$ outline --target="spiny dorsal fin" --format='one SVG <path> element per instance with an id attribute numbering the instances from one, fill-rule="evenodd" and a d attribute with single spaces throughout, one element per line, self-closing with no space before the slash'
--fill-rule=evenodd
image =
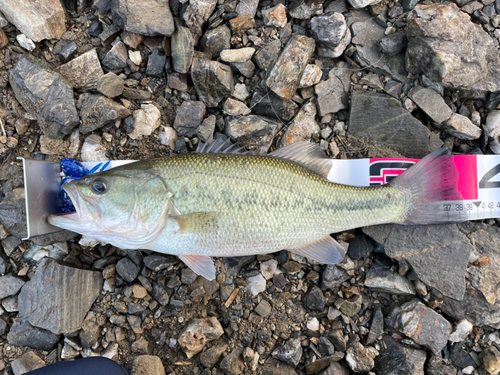
<path id="1" fill-rule="evenodd" d="M 270 153 L 269 156 L 288 160 L 296 163 L 325 177 L 326 178 L 331 168 L 331 163 L 329 159 L 327 159 L 322 149 L 317 144 L 306 141 L 301 141 L 283 147 Z"/>
<path id="2" fill-rule="evenodd" d="M 231 154 L 252 155 L 253 153 L 245 148 L 233 143 L 227 136 L 218 133 L 214 136 L 216 137 L 210 136 L 206 143 L 200 142 L 197 148 L 196 153 L 222 153 Z"/>

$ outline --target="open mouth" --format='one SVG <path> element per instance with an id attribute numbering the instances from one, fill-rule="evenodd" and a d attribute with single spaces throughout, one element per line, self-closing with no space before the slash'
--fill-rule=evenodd
<path id="1" fill-rule="evenodd" d="M 62 213 L 53 214 L 49 216 L 49 220 L 52 224 L 57 225 L 61 220 L 69 220 L 77 222 L 81 221 L 80 209 L 81 211 L 80 204 L 80 199 L 77 188 L 72 184 L 67 183 L 63 185 L 63 190 L 65 191 L 72 203 L 75 208 L 75 211 Z"/>

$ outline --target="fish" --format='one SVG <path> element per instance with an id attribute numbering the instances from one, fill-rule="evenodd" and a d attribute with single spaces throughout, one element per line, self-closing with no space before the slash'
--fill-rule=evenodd
<path id="1" fill-rule="evenodd" d="M 62 185 L 77 212 L 48 216 L 51 224 L 124 249 L 143 249 L 177 256 L 197 274 L 212 281 L 216 276 L 216 269 L 212 257 L 232 257 L 272 253 L 286 250 L 323 264 L 337 264 L 345 259 L 345 250 L 330 234 L 371 225 L 391 223 L 407 225 L 439 223 L 447 220 L 440 216 L 437 205 L 444 200 L 463 200 L 457 188 L 457 170 L 447 149 L 440 149 L 433 152 L 386 185 L 375 187 L 357 187 L 338 184 L 326 180 L 332 164 L 317 144 L 305 141 L 292 144 L 265 155 L 254 155 L 225 139 L 217 138 L 199 146 L 198 152 L 135 162 L 66 182 Z"/>

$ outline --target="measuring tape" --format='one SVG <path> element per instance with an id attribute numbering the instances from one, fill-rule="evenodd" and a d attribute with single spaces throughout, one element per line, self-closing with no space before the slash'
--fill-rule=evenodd
<path id="1" fill-rule="evenodd" d="M 464 200 L 460 201 L 445 201 L 436 203 L 440 216 L 446 221 L 453 222 L 491 218 L 500 218 L 500 155 L 460 155 L 452 157 L 459 175 L 457 187 Z M 61 230 L 47 223 L 48 215 L 58 213 L 59 201 L 59 186 L 63 176 L 59 164 L 50 162 L 20 158 L 23 162 L 25 186 L 27 225 L 28 236 L 24 239 Z M 418 159 L 396 158 L 344 160 L 331 159 L 332 166 L 327 178 L 331 182 L 355 186 L 373 186 L 386 184 L 410 167 L 419 161 Z M 133 162 L 133 160 L 125 161 L 111 161 L 109 168 L 115 167 Z M 91 169 L 100 162 L 86 162 L 82 163 L 87 169 Z"/>

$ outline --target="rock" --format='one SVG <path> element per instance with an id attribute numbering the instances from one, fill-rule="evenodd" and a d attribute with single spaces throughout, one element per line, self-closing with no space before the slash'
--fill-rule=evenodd
<path id="1" fill-rule="evenodd" d="M 99 33 L 99 38 L 101 41 L 103 45 L 107 46 L 113 42 L 120 33 L 123 30 L 116 25 L 117 24 L 112 24 L 104 29 L 100 35 Z"/>
<path id="2" fill-rule="evenodd" d="M 263 48 L 259 50 L 254 54 L 253 59 L 259 68 L 264 71 L 267 71 L 273 66 L 277 59 L 281 50 L 281 40 L 274 39 L 267 43 Z"/>
<path id="3" fill-rule="evenodd" d="M 123 42 L 119 41 L 120 42 L 116 43 L 106 55 L 102 62 L 104 66 L 111 70 L 118 70 L 127 67 L 127 63 L 128 55 L 126 47 Z"/>
<path id="4" fill-rule="evenodd" d="M 358 314 L 361 309 L 362 305 L 362 296 L 360 295 L 356 295 L 348 299 L 338 299 L 335 303 L 335 305 L 343 314 L 347 316 L 352 317 Z"/>
<path id="5" fill-rule="evenodd" d="M 299 84 L 301 77 L 314 50 L 315 44 L 314 39 L 309 38 L 298 34 L 294 34 L 286 45 L 278 59 L 267 75 L 266 84 L 268 88 L 278 95 L 287 99 L 291 99 L 294 95 Z"/>
<path id="6" fill-rule="evenodd" d="M 234 84 L 232 72 L 229 66 L 217 62 L 195 58 L 192 63 L 191 72 L 191 77 L 195 87 L 199 99 L 205 103 L 209 107 L 216 107 L 222 99 L 231 96 L 234 88 Z"/>
<path id="7" fill-rule="evenodd" d="M 172 66 L 175 71 L 181 73 L 188 73 L 190 67 L 193 60 L 194 52 L 194 41 L 191 32 L 188 28 L 182 26 L 180 22 L 176 22 L 176 28 L 174 34 L 172 35 L 171 42 Z"/>
<path id="8" fill-rule="evenodd" d="M 62 138 L 66 135 L 70 134 L 73 128 L 79 124 L 79 119 L 75 104 L 74 94 L 72 89 L 60 75 L 46 68 L 43 62 L 30 56 L 23 56 L 17 63 L 12 70 L 10 74 L 9 80 L 17 100 L 19 101 L 25 110 L 36 117 L 45 135 L 51 138 Z"/>
<path id="9" fill-rule="evenodd" d="M 33 352 L 27 352 L 18 358 L 11 362 L 11 368 L 15 375 L 21 375 L 26 373 L 46 366 L 45 362 Z"/>
<path id="10" fill-rule="evenodd" d="M 65 21 L 65 12 L 59 0 L 5 0 L 0 3 L 0 10 L 10 23 L 14 24 L 21 32 L 31 39 L 37 42 L 47 39 L 59 39 L 66 32 Z"/>
<path id="11" fill-rule="evenodd" d="M 332 363 L 336 362 L 340 360 L 344 357 L 344 353 L 335 353 L 333 355 L 321 358 L 307 364 L 306 367 L 306 373 L 309 375 L 315 374 L 327 367 Z"/>
<path id="12" fill-rule="evenodd" d="M 239 16 L 247 15 L 251 16 L 253 18 L 255 17 L 257 12 L 259 1 L 257 0 L 243 0 L 238 3 L 235 10 L 237 14 L 238 13 Z"/>
<path id="13" fill-rule="evenodd" d="M 140 337 L 139 339 L 132 343 L 131 347 L 132 351 L 137 353 L 144 354 L 148 353 L 149 349 L 149 344 L 147 340 L 143 337 Z"/>
<path id="14" fill-rule="evenodd" d="M 451 324 L 439 314 L 434 311 L 417 300 L 413 300 L 398 307 L 394 308 L 390 314 L 386 319 L 386 324 L 403 333 L 419 344 L 427 347 L 432 350 L 435 354 L 439 353 L 446 345 L 452 329 Z"/>
<path id="15" fill-rule="evenodd" d="M 496 154 L 500 153 L 500 110 L 492 110 L 488 115 L 486 119 L 485 130 L 488 136 L 489 140 L 489 146 L 492 151 Z"/>
<path id="16" fill-rule="evenodd" d="M 302 107 L 289 125 L 280 142 L 280 147 L 302 141 L 308 141 L 314 137 L 318 137 L 321 129 L 315 120 L 316 114 L 316 107 L 313 101 L 307 101 Z"/>
<path id="17" fill-rule="evenodd" d="M 233 49 L 226 49 L 220 52 L 220 57 L 222 61 L 227 62 L 245 62 L 250 60 L 255 53 L 255 49 L 250 47 L 243 47 L 245 48 Z"/>
<path id="18" fill-rule="evenodd" d="M 269 280 L 273 278 L 276 273 L 277 275 L 278 267 L 278 263 L 275 259 L 271 259 L 271 260 L 261 263 L 260 268 L 261 273 L 266 280 Z"/>
<path id="19" fill-rule="evenodd" d="M 208 342 L 217 339 L 224 333 L 223 329 L 218 320 L 214 317 L 199 319 L 193 319 L 181 333 L 178 339 L 179 344 L 188 358 L 191 358 L 202 350 Z"/>
<path id="20" fill-rule="evenodd" d="M 168 86 L 172 89 L 174 89 L 180 91 L 185 92 L 188 90 L 187 75 L 174 72 L 168 74 Z"/>
<path id="21" fill-rule="evenodd" d="M 197 135 L 201 140 L 203 142 L 207 142 L 210 137 L 214 134 L 216 122 L 216 117 L 215 115 L 211 115 L 209 116 L 203 120 L 202 124 L 198 127 L 197 131 Z"/>
<path id="22" fill-rule="evenodd" d="M 247 362 L 251 362 L 254 358 L 255 356 L 255 352 L 250 347 L 246 347 L 243 352 L 242 355 L 243 361 L 249 363 Z"/>
<path id="23" fill-rule="evenodd" d="M 365 21 L 355 22 L 351 27 L 353 34 L 352 43 L 356 46 L 359 63 L 364 67 L 369 66 L 377 72 L 387 75 L 398 81 L 403 82 L 407 82 L 407 73 L 405 67 L 404 54 L 392 55 L 383 54 L 380 48 L 380 42 L 385 36 L 385 27 L 380 26 L 374 18 Z"/>
<path id="24" fill-rule="evenodd" d="M 217 4 L 217 0 L 191 0 L 182 17 L 186 25 L 190 30 L 192 34 L 195 46 L 197 44 L 202 34 L 203 25 L 207 21 L 214 11 Z"/>
<path id="25" fill-rule="evenodd" d="M 353 239 L 349 240 L 349 244 L 348 253 L 349 257 L 353 259 L 353 260 L 357 260 L 368 257 L 371 253 L 373 251 L 374 247 L 370 240 L 362 233 L 358 233 Z"/>
<path id="26" fill-rule="evenodd" d="M 482 350 L 482 356 L 484 368 L 487 372 L 493 374 L 497 374 L 500 370 L 500 352 L 496 347 L 492 346 Z"/>
<path id="27" fill-rule="evenodd" d="M 421 86 L 417 86 L 411 90 L 408 95 L 413 101 L 418 106 L 434 121 L 439 124 L 444 122 L 449 119 L 452 114 L 452 110 L 448 106 L 442 97 L 435 91 L 431 89 L 422 87 Z"/>
<path id="28" fill-rule="evenodd" d="M 220 344 L 222 345 L 213 346 L 204 351 L 200 354 L 200 363 L 204 366 L 210 369 L 215 366 L 215 365 L 219 360 L 223 353 L 228 349 L 228 345 L 224 344 Z"/>
<path id="29" fill-rule="evenodd" d="M 146 75 L 152 77 L 158 78 L 162 78 L 167 58 L 165 55 L 160 55 L 158 49 L 154 49 L 150 56 L 149 56 L 147 65 L 146 70 Z"/>
<path id="30" fill-rule="evenodd" d="M 103 75 L 98 78 L 96 90 L 110 98 L 113 98 L 122 94 L 124 86 L 124 80 L 113 73 L 111 72 Z"/>
<path id="31" fill-rule="evenodd" d="M 426 359 L 426 351 L 406 347 L 395 341 L 390 336 L 384 336 L 383 341 L 385 345 L 381 355 L 376 358 L 375 363 L 375 367 L 377 373 L 399 375 L 425 375 L 424 366 Z"/>
<path id="32" fill-rule="evenodd" d="M 336 76 L 330 73 L 328 80 L 321 82 L 315 86 L 315 92 L 317 96 L 319 115 L 323 116 L 330 113 L 335 113 L 342 109 L 348 108 L 343 82 Z"/>
<path id="33" fill-rule="evenodd" d="M 36 46 L 33 41 L 23 34 L 20 34 L 16 36 L 16 39 L 20 46 L 26 50 L 31 52 L 31 51 L 35 50 Z"/>
<path id="34" fill-rule="evenodd" d="M 163 285 L 156 282 L 153 282 L 153 289 L 151 293 L 152 297 L 162 306 L 166 306 L 169 302 L 170 301 L 170 297 L 167 290 Z"/>
<path id="35" fill-rule="evenodd" d="M 48 330 L 56 334 L 73 332 L 81 328 L 84 317 L 101 291 L 103 281 L 100 272 L 87 271 L 60 265 L 54 260 L 46 258 L 41 261 L 33 278 L 23 287 L 19 296 L 19 317 L 28 321 L 33 326 Z"/>
<path id="36" fill-rule="evenodd" d="M 481 136 L 482 132 L 481 128 L 475 125 L 466 117 L 456 113 L 453 113 L 449 119 L 444 123 L 444 128 L 446 131 L 448 133 L 459 139 L 466 140 L 473 140 L 477 139 Z"/>
<path id="37" fill-rule="evenodd" d="M 326 356 L 333 355 L 335 351 L 335 348 L 331 342 L 326 338 L 322 336 L 322 337 L 319 338 L 318 345 L 318 350 L 322 356 Z"/>
<path id="38" fill-rule="evenodd" d="M 349 2 L 355 9 L 364 8 L 368 6 L 377 4 L 381 1 L 379 0 L 349 0 Z"/>
<path id="39" fill-rule="evenodd" d="M 155 130 L 160 126 L 161 114 L 159 110 L 155 105 L 151 104 L 142 104 L 141 109 L 134 111 L 133 115 L 134 123 L 134 129 L 129 135 L 130 138 L 135 139 L 139 139 L 145 136 L 149 136 Z"/>
<path id="40" fill-rule="evenodd" d="M 345 358 L 351 369 L 356 373 L 361 372 L 361 373 L 368 372 L 375 366 L 374 358 L 380 354 L 375 348 L 371 347 L 366 348 L 357 341 L 353 346 L 347 349 L 346 356 Z"/>
<path id="41" fill-rule="evenodd" d="M 303 349 L 301 345 L 300 339 L 296 338 L 290 338 L 284 345 L 280 346 L 272 352 L 272 357 L 273 357 L 292 366 L 296 367 L 300 361 L 303 353 Z"/>
<path id="42" fill-rule="evenodd" d="M 173 126 L 174 128 L 180 136 L 193 137 L 196 133 L 198 128 L 201 124 L 205 115 L 206 111 L 206 107 L 204 103 L 199 101 L 184 101 L 181 106 L 177 108 L 175 120 Z"/>
<path id="43" fill-rule="evenodd" d="M 125 98 L 133 100 L 149 100 L 151 97 L 151 93 L 148 91 L 146 91 L 138 89 L 130 88 L 125 86 L 122 94 Z"/>
<path id="44" fill-rule="evenodd" d="M 408 41 L 406 37 L 406 33 L 403 31 L 398 31 L 393 34 L 387 35 L 383 37 L 380 41 L 380 48 L 383 53 L 387 55 L 396 55 L 404 51 L 407 47 Z"/>
<path id="45" fill-rule="evenodd" d="M 370 326 L 370 330 L 366 341 L 366 345 L 370 345 L 374 343 L 384 332 L 384 319 L 382 311 L 380 307 L 376 307 L 374 311 L 372 317 L 371 325 Z"/>
<path id="46" fill-rule="evenodd" d="M 229 98 L 224 102 L 223 107 L 224 113 L 230 115 L 234 115 L 238 116 L 240 115 L 244 116 L 250 114 L 251 110 L 243 103 L 237 100 L 231 99 L 233 98 Z"/>
<path id="47" fill-rule="evenodd" d="M 272 310 L 272 308 L 268 301 L 264 300 L 263 300 L 255 307 L 254 311 L 262 317 L 265 318 L 271 314 Z"/>
<path id="48" fill-rule="evenodd" d="M 77 48 L 77 44 L 73 41 L 65 45 L 58 54 L 63 57 L 63 59 L 65 62 L 69 60 L 76 52 Z"/>
<path id="49" fill-rule="evenodd" d="M 144 261 L 145 266 L 154 272 L 159 272 L 166 269 L 168 270 L 172 268 L 173 268 L 173 266 L 172 262 L 162 255 L 156 254 L 152 254 L 154 255 L 149 255 L 143 258 L 143 263 Z"/>
<path id="50" fill-rule="evenodd" d="M 82 146 L 81 153 L 81 158 L 83 162 L 90 161 L 94 162 L 95 161 L 105 161 L 109 160 L 106 155 L 105 150 L 101 143 L 101 138 L 96 134 L 90 134 L 85 140 Z"/>
<path id="51" fill-rule="evenodd" d="M 334 362 L 329 365 L 327 369 L 322 372 L 321 375 L 349 375 L 349 370 L 345 368 L 337 362 Z"/>
<path id="52" fill-rule="evenodd" d="M 244 369 L 244 363 L 242 359 L 242 355 L 243 349 L 241 348 L 237 348 L 232 351 L 224 358 L 222 360 L 220 364 L 220 369 L 223 370 L 226 375 L 238 375 L 242 374 L 242 370 Z"/>
<path id="53" fill-rule="evenodd" d="M 468 240 L 455 225 L 443 225 L 441 226 L 414 226 L 410 229 L 409 227 L 377 226 L 363 231 L 380 243 L 384 245 L 385 253 L 396 260 L 405 259 L 409 263 L 419 279 L 427 285 L 436 289 L 447 296 L 460 300 L 463 298 L 465 290 L 465 274 L 472 246 Z"/>
<path id="54" fill-rule="evenodd" d="M 266 291 L 266 279 L 261 275 L 263 274 L 256 274 L 258 275 L 247 278 L 247 289 L 251 291 L 252 295 L 255 296 L 262 292 Z"/>
<path id="55" fill-rule="evenodd" d="M 255 66 L 252 61 L 248 61 L 244 62 L 241 62 L 229 63 L 233 70 L 248 78 L 252 78 L 254 74 L 255 68 Z"/>
<path id="56" fill-rule="evenodd" d="M 306 309 L 323 311 L 322 310 L 325 308 L 326 300 L 321 289 L 314 284 L 302 298 L 303 304 Z"/>
<path id="57" fill-rule="evenodd" d="M 261 11 L 264 21 L 265 25 L 277 27 L 281 28 L 285 26 L 287 22 L 286 9 L 284 5 L 280 3 L 274 7 Z"/>
<path id="58" fill-rule="evenodd" d="M 132 363 L 131 375 L 165 375 L 165 370 L 163 364 L 161 360 L 158 356 L 146 355 L 140 355 L 135 357 Z"/>
<path id="59" fill-rule="evenodd" d="M 375 291 L 392 294 L 401 295 L 415 295 L 414 287 L 410 281 L 397 273 L 378 265 L 373 265 L 366 275 L 365 282 L 365 286 Z"/>
<path id="60" fill-rule="evenodd" d="M 313 86 L 318 83 L 319 83 L 322 77 L 322 72 L 320 68 L 316 65 L 312 64 L 308 64 L 306 67 L 299 83 L 299 88 L 303 88 Z"/>
<path id="61" fill-rule="evenodd" d="M 124 258 L 117 262 L 116 267 L 116 271 L 120 277 L 122 277 L 125 281 L 130 283 L 134 281 L 137 277 L 139 273 L 140 269 L 138 266 L 127 257 Z"/>
<path id="62" fill-rule="evenodd" d="M 353 136 L 368 138 L 374 141 L 381 142 L 408 157 L 420 158 L 424 156 L 428 153 L 429 141 L 429 132 L 427 128 L 416 119 L 407 111 L 400 106 L 400 101 L 380 93 L 353 91 L 351 101 L 349 133 Z"/>
<path id="63" fill-rule="evenodd" d="M 86 348 L 92 347 L 97 341 L 100 338 L 101 328 L 97 322 L 93 320 L 87 319 L 83 321 L 81 330 L 79 336 L 83 347 Z"/>
<path id="64" fill-rule="evenodd" d="M 17 188 L 5 194 L 4 198 L 0 203 L 0 223 L 12 236 L 7 237 L 2 243 L 2 247 L 8 256 L 8 249 L 12 248 L 12 250 L 20 244 L 15 238 L 20 239 L 27 237 L 26 220 L 26 216 L 25 193 L 24 188 Z"/>
<path id="65" fill-rule="evenodd" d="M 268 358 L 262 367 L 262 375 L 298 375 L 298 373 L 294 367 L 295 366 L 288 365 L 269 356 Z"/>
<path id="66" fill-rule="evenodd" d="M 0 300 L 13 295 L 17 294 L 20 289 L 24 286 L 25 282 L 22 280 L 9 274 L 10 275 L 0 276 Z"/>
<path id="67" fill-rule="evenodd" d="M 144 36 L 125 31 L 121 33 L 121 40 L 128 46 L 136 50 L 144 39 Z"/>
<path id="68" fill-rule="evenodd" d="M 216 28 L 207 30 L 200 40 L 198 46 L 199 50 L 203 52 L 210 53 L 213 59 L 217 59 L 222 51 L 231 48 L 230 37 L 231 39 L 231 32 L 226 25 L 221 25 Z"/>
<path id="69" fill-rule="evenodd" d="M 450 343 L 451 342 L 461 342 L 472 332 L 473 326 L 468 320 L 464 319 L 462 319 L 457 323 L 452 332 L 449 338 Z"/>
<path id="70" fill-rule="evenodd" d="M 174 23 L 168 0 L 158 0 L 148 3 L 147 8 L 141 0 L 114 0 L 112 10 L 113 20 L 126 31 L 131 33 L 148 36 L 152 36 L 161 35 L 171 37 L 174 31 Z"/>
<path id="71" fill-rule="evenodd" d="M 247 116 L 229 116 L 225 119 L 226 127 L 225 131 L 227 136 L 235 140 L 235 142 L 240 144 L 250 150 L 254 150 L 259 153 L 266 154 L 273 140 L 275 135 L 279 128 L 279 124 L 263 117 L 252 115 Z"/>
<path id="72" fill-rule="evenodd" d="M 274 118 L 283 121 L 289 121 L 294 117 L 297 106 L 292 100 L 283 98 L 271 92 L 268 94 L 258 91 L 253 94 L 250 106 L 252 108 L 252 112 L 258 115 Z"/>
<path id="73" fill-rule="evenodd" d="M 334 265 L 326 265 L 322 273 L 321 280 L 321 285 L 322 289 L 326 290 L 334 288 L 340 285 L 344 281 L 350 277 L 346 274 L 340 269 Z M 344 276 L 347 275 L 347 278 Z"/>
<path id="74" fill-rule="evenodd" d="M 58 336 L 47 330 L 34 327 L 26 321 L 22 321 L 19 319 L 14 319 L 13 323 L 7 336 L 7 342 L 12 345 L 19 346 L 27 346 L 36 349 L 48 351 L 52 350 L 56 345 L 58 341 Z"/>
<path id="75" fill-rule="evenodd" d="M 500 90 L 500 57 L 491 37 L 483 30 L 470 21 L 470 17 L 462 11 L 453 3 L 442 3 L 429 5 L 417 5 L 408 17 L 408 27 L 407 31 L 408 45 L 406 55 L 408 71 L 415 74 L 423 73 L 433 81 L 441 83 L 444 87 L 456 89 L 481 90 L 494 92 Z M 435 56 L 430 60 L 428 56 Z"/>
<path id="76" fill-rule="evenodd" d="M 102 127 L 109 123 L 114 123 L 115 121 L 123 119 L 131 114 L 129 110 L 123 106 L 106 97 L 99 95 L 91 95 L 82 105 L 80 112 L 81 119 L 80 128 L 80 132 L 83 134 L 87 134 L 93 132 L 93 131 Z"/>
<path id="77" fill-rule="evenodd" d="M 93 49 L 62 65 L 55 70 L 59 73 L 76 89 L 86 91 L 96 89 L 98 79 L 104 74 L 95 49 Z"/>
<path id="78" fill-rule="evenodd" d="M 317 51 L 319 56 L 324 57 L 336 58 L 341 56 L 351 41 L 351 34 L 344 17 L 341 13 L 331 13 L 331 14 L 314 17 L 311 21 L 311 28 L 312 34 L 317 44 Z"/>
<path id="79" fill-rule="evenodd" d="M 230 26 L 234 33 L 241 33 L 241 32 L 246 30 L 251 29 L 255 26 L 255 21 L 253 17 L 249 15 L 243 15 L 231 19 L 229 22 Z"/>

